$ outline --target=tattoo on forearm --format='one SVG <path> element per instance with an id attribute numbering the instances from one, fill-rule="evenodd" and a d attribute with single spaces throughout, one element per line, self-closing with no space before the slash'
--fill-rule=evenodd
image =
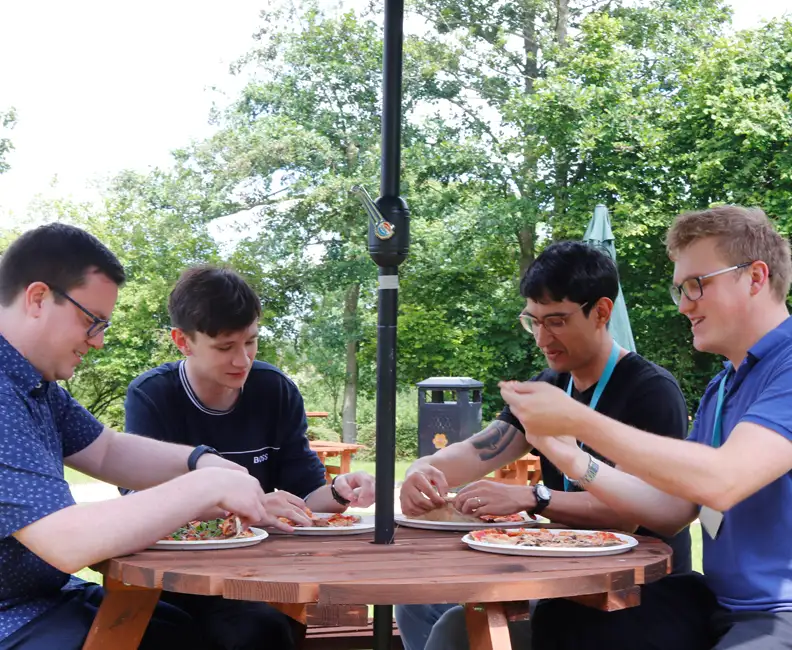
<path id="1" fill-rule="evenodd" d="M 486 461 L 491 460 L 501 454 L 509 447 L 511 443 L 520 433 L 518 429 L 509 423 L 502 421 L 496 421 L 470 439 L 481 460 Z"/>

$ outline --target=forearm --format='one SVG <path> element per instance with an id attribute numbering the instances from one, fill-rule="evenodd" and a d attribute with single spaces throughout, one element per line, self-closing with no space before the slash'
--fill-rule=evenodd
<path id="1" fill-rule="evenodd" d="M 521 431 L 507 422 L 495 420 L 483 430 L 467 440 L 449 446 L 430 456 L 419 459 L 411 468 L 418 467 L 423 463 L 430 464 L 444 473 L 449 487 L 458 487 L 479 479 L 522 456 L 532 449 Z"/>
<path id="2" fill-rule="evenodd" d="M 541 514 L 554 522 L 577 528 L 613 529 L 633 532 L 637 526 L 636 519 L 627 516 L 602 501 L 589 492 L 573 492 L 553 491 L 550 503 Z"/>
<path id="3" fill-rule="evenodd" d="M 672 536 L 691 522 L 698 515 L 698 507 L 689 501 L 666 493 L 636 477 L 600 462 L 598 472 L 594 480 L 586 485 L 586 491 L 621 515 L 625 520 L 632 521 L 663 535 Z M 579 477 L 585 473 L 585 469 L 577 469 L 571 476 Z"/>
<path id="4" fill-rule="evenodd" d="M 720 467 L 718 451 L 708 446 L 660 436 L 640 431 L 587 409 L 585 422 L 579 422 L 574 435 L 603 456 L 610 459 L 625 472 L 641 479 L 661 491 L 681 498 L 687 501 L 716 508 L 720 505 L 717 501 L 720 495 L 726 492 L 725 482 L 731 480 L 731 474 Z"/>
<path id="5" fill-rule="evenodd" d="M 325 513 L 338 513 L 346 511 L 347 507 L 340 504 L 332 497 L 330 485 L 328 484 L 316 490 L 306 497 L 305 502 L 308 507 L 314 512 Z"/>
<path id="6" fill-rule="evenodd" d="M 87 504 L 74 505 L 54 513 L 18 531 L 14 536 L 23 544 L 47 562 L 64 572 L 71 573 L 102 560 L 139 551 L 177 529 L 214 505 L 210 484 L 199 476 L 199 471 L 159 486 L 130 495 L 124 498 Z"/>

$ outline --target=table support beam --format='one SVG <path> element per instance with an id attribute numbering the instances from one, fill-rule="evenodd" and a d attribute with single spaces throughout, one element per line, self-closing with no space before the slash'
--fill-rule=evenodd
<path id="1" fill-rule="evenodd" d="M 465 604 L 465 618 L 471 650 L 511 650 L 511 643 L 506 614 L 502 603 L 487 603 L 483 604 Z"/>
<path id="2" fill-rule="evenodd" d="M 149 589 L 127 585 L 111 578 L 104 578 L 105 595 L 82 649 L 85 650 L 134 650 L 138 648 L 162 592 L 158 589 Z"/>

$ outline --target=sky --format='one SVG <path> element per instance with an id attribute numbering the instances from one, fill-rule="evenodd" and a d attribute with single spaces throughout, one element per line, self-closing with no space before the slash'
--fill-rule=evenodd
<path id="1" fill-rule="evenodd" d="M 11 134 L 15 150 L 8 158 L 12 170 L 0 176 L 0 226 L 10 226 L 25 216 L 28 204 L 39 195 L 91 199 L 97 183 L 126 168 L 144 171 L 154 166 L 168 166 L 171 151 L 212 133 L 207 119 L 213 103 L 226 106 L 244 81 L 229 74 L 229 65 L 253 46 L 259 11 L 268 0 L 137 0 L 133 4 L 99 0 L 7 0 L 0 3 L 0 111 L 13 105 L 18 112 L 18 124 Z M 732 0 L 735 29 L 747 28 L 791 10 L 787 0 Z"/>

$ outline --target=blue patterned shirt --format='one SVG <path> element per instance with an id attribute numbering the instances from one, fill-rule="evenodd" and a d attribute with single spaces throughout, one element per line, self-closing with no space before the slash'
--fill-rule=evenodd
<path id="1" fill-rule="evenodd" d="M 85 410 L 59 384 L 42 381 L 42 375 L 0 335 L 0 641 L 56 604 L 69 580 L 69 576 L 50 565 L 13 538 L 12 534 L 30 524 L 75 503 L 64 476 L 63 459 L 82 450 L 96 440 L 104 426 Z"/>

